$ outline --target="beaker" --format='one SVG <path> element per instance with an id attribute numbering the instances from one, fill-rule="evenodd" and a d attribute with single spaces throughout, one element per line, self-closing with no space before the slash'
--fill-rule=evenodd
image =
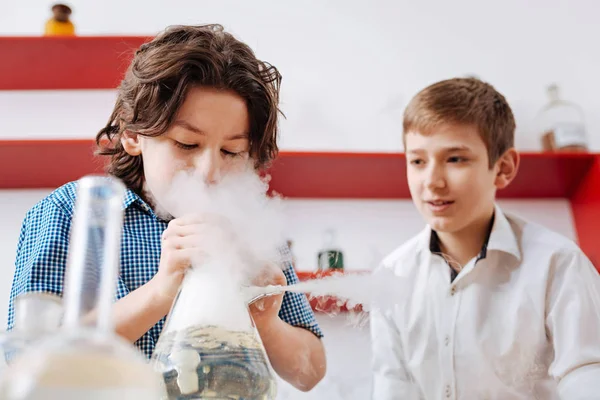
<path id="1" fill-rule="evenodd" d="M 71 229 L 64 295 L 64 322 L 56 334 L 25 351 L 7 368 L 1 391 L 6 400 L 55 400 L 161 399 L 163 394 L 160 377 L 134 346 L 116 335 L 113 328 L 112 311 L 118 271 L 125 187 L 118 179 L 99 176 L 87 176 L 77 181 L 77 196 L 73 224 Z"/>
<path id="2" fill-rule="evenodd" d="M 275 399 L 277 388 L 275 376 L 260 337 L 249 312 L 247 304 L 238 281 L 227 273 L 227 258 L 218 257 L 205 261 L 203 265 L 188 271 L 172 307 L 152 358 L 156 369 L 162 374 L 169 400 L 200 399 L 221 399 L 268 400 Z"/>

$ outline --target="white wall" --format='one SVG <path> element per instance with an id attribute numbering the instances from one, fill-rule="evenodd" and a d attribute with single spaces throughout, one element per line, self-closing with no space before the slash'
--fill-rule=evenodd
<path id="1" fill-rule="evenodd" d="M 518 121 L 517 144 L 522 149 L 540 149 L 533 122 L 536 113 L 545 101 L 545 86 L 553 81 L 560 84 L 566 97 L 581 104 L 586 114 L 593 148 L 600 149 L 600 98 L 597 94 L 600 87 L 600 55 L 597 44 L 600 28 L 596 18 L 600 7 L 594 0 L 563 1 L 559 0 L 509 0 L 498 2 L 470 0 L 388 1 L 331 0 L 283 1 L 278 0 L 200 2 L 192 0 L 125 2 L 110 0 L 99 2 L 72 0 L 73 17 L 80 34 L 152 34 L 170 24 L 220 22 L 252 46 L 260 57 L 267 59 L 280 68 L 284 77 L 282 89 L 283 109 L 289 119 L 282 122 L 282 144 L 285 149 L 324 149 L 374 151 L 398 150 L 401 146 L 398 135 L 402 109 L 413 94 L 432 81 L 459 75 L 475 74 L 497 86 L 512 104 Z M 23 97 L 18 93 L 0 94 L 0 120 L 5 121 L 2 136 L 40 135 L 47 134 L 90 137 L 105 123 L 111 107 L 110 96 L 105 93 L 57 99 L 55 94 Z M 41 33 L 51 1 L 23 0 L 7 3 L 0 14 L 0 34 L 32 35 Z"/>
<path id="2" fill-rule="evenodd" d="M 220 22 L 252 46 L 259 56 L 275 64 L 283 73 L 282 107 L 288 119 L 281 122 L 283 150 L 400 151 L 401 113 L 409 98 L 425 85 L 448 77 L 474 74 L 489 81 L 507 96 L 518 121 L 517 148 L 536 151 L 540 146 L 534 123 L 535 114 L 545 101 L 544 87 L 553 81 L 562 86 L 565 97 L 581 104 L 586 114 L 592 149 L 600 150 L 600 74 L 600 53 L 598 49 L 600 4 L 592 0 L 561 1 L 557 0 L 508 0 L 501 2 L 467 0 L 391 1 L 328 0 L 286 1 L 277 0 L 200 2 L 192 0 L 130 2 L 73 0 L 74 19 L 80 34 L 152 34 L 170 24 Z M 323 230 L 335 226 L 350 269 L 368 269 L 383 255 L 419 230 L 422 224 L 410 201 L 318 201 L 296 200 L 289 202 L 290 232 L 300 269 L 314 269 Z M 35 138 L 92 137 L 107 120 L 115 94 L 109 91 L 0 92 L 0 138 Z M 300 394 L 282 383 L 280 399 L 368 399 L 369 386 L 369 336 L 365 328 L 353 327 L 344 317 L 319 316 L 329 357 L 328 377 L 310 394 Z M 26 210 L 48 191 L 0 191 L 0 317 L 5 319 L 6 302 L 13 272 L 14 252 L 20 222 Z M 36 35 L 41 32 L 51 1 L 25 0 L 4 5 L 0 18 L 0 35 Z M 500 204 L 575 239 L 570 212 L 566 201 L 504 201 Z"/>

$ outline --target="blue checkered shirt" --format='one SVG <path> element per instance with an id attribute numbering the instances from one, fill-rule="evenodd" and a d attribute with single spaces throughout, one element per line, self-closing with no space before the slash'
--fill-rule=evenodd
<path id="1" fill-rule="evenodd" d="M 19 294 L 30 291 L 49 292 L 62 295 L 64 277 L 69 241 L 69 233 L 74 210 L 76 194 L 76 182 L 70 182 L 56 190 L 29 210 L 23 222 L 17 247 L 16 266 L 10 297 L 8 319 L 8 329 L 12 329 L 14 321 L 14 300 Z M 115 298 L 120 299 L 149 281 L 157 273 L 161 251 L 161 235 L 167 226 L 139 196 L 128 189 L 124 202 L 124 222 L 121 248 L 120 271 Z M 319 337 L 323 336 L 305 295 L 287 292 L 284 296 L 279 316 L 284 321 L 292 325 L 307 329 Z M 134 344 L 148 357 L 151 356 L 165 321 L 164 317 Z M 293 268 L 288 249 L 283 252 L 284 273 L 289 285 L 298 282 L 298 278 Z"/>

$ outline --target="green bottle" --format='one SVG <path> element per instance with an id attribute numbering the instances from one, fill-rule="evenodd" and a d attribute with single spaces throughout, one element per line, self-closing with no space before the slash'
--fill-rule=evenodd
<path id="1" fill-rule="evenodd" d="M 334 229 L 329 229 L 325 231 L 325 237 L 323 249 L 318 254 L 318 269 L 322 271 L 331 270 L 344 270 L 344 260 L 343 253 L 336 242 L 336 235 Z"/>

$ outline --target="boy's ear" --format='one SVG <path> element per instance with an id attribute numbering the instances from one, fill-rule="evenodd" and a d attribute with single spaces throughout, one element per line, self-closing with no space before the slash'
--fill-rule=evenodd
<path id="1" fill-rule="evenodd" d="M 496 165 L 496 172 L 495 185 L 497 189 L 503 189 L 509 185 L 515 177 L 517 173 L 519 165 L 520 159 L 519 154 L 515 148 L 510 148 L 497 160 Z"/>
<path id="2" fill-rule="evenodd" d="M 141 153 L 141 149 L 140 136 L 136 133 L 128 131 L 124 131 L 120 139 L 122 145 L 124 149 L 129 155 L 134 156 L 139 156 Z"/>

